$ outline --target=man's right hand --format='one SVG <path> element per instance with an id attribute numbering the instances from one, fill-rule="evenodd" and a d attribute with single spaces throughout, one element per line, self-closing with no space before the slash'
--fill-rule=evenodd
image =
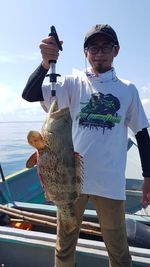
<path id="1" fill-rule="evenodd" d="M 49 36 L 42 40 L 42 41 L 39 47 L 41 51 L 42 59 L 43 59 L 42 64 L 45 69 L 49 69 L 50 68 L 50 64 L 49 61 L 54 60 L 58 61 L 57 60 L 59 55 L 59 49 L 56 42 L 54 37 L 53 36 Z M 63 43 L 61 40 L 61 44 Z"/>

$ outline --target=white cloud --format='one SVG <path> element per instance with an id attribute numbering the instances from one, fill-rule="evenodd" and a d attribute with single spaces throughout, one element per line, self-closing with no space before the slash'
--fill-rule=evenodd
<path id="1" fill-rule="evenodd" d="M 44 119 L 46 115 L 46 114 L 41 107 L 39 103 L 40 102 L 31 103 L 24 100 L 21 96 L 21 91 L 20 93 L 16 93 L 14 89 L 6 87 L 7 86 L 0 85 L 0 122 L 9 121 L 39 121 Z M 139 91 L 139 92 L 144 109 L 148 118 L 150 118 L 150 84 L 146 86 L 143 86 Z"/>
<path id="2" fill-rule="evenodd" d="M 7 55 L 6 55 L 2 54 L 4 55 L 0 54 L 0 62 L 3 63 L 8 63 L 13 62 L 12 57 L 11 57 Z"/>
<path id="3" fill-rule="evenodd" d="M 142 92 L 146 94 L 149 94 L 150 97 L 150 84 L 146 85 L 148 86 L 143 86 L 141 89 Z"/>
<path id="4" fill-rule="evenodd" d="M 0 62 L 3 63 L 7 63 L 16 62 L 21 60 L 26 61 L 30 61 L 28 60 L 32 61 L 39 60 L 40 58 L 40 54 L 38 53 L 32 53 L 31 55 L 25 54 L 27 55 L 23 54 L 18 54 L 2 51 L 0 51 Z"/>
<path id="5" fill-rule="evenodd" d="M 146 114 L 149 119 L 150 117 L 150 84 L 144 86 L 143 85 L 139 91 L 139 93 L 144 109 Z"/>
<path id="6" fill-rule="evenodd" d="M 0 85 L 0 122 L 9 121 L 38 121 L 43 120 L 44 116 L 46 116 L 46 114 L 42 109 L 39 103 L 40 102 L 30 103 L 22 99 L 21 94 L 17 93 L 12 89 L 2 85 Z"/>
<path id="7" fill-rule="evenodd" d="M 143 98 L 142 101 L 143 106 L 146 114 L 149 119 L 150 119 L 150 98 Z"/>

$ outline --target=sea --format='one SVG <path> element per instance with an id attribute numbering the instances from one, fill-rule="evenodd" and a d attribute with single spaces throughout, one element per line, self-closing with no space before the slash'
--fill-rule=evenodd
<path id="1" fill-rule="evenodd" d="M 27 139 L 27 135 L 30 130 L 35 130 L 39 131 L 41 129 L 43 122 L 41 121 L 27 121 L 29 122 L 23 121 L 25 122 L 0 122 L 0 162 L 3 172 L 4 176 L 7 176 L 26 168 L 26 162 L 31 155 L 35 152 L 35 149 L 28 144 Z M 140 177 L 141 179 L 141 174 L 142 172 L 141 167 L 138 150 L 136 146 L 133 145 L 132 148 L 128 152 L 126 172 L 126 176 L 131 178 L 135 178 Z M 150 129 L 149 127 L 149 131 L 150 133 Z M 1 181 L 1 176 L 0 179 Z"/>
<path id="2" fill-rule="evenodd" d="M 27 139 L 27 135 L 30 130 L 35 130 L 39 131 L 41 128 L 43 122 L 35 122 L 33 121 L 27 122 L 23 121 L 25 122 L 0 122 L 0 162 L 3 172 L 4 176 L 7 176 L 12 174 L 25 168 L 26 168 L 26 162 L 29 157 L 35 152 L 35 149 L 28 144 Z"/>

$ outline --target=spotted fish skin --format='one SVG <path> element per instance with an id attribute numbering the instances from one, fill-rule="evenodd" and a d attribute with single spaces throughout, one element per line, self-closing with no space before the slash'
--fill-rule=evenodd
<path id="1" fill-rule="evenodd" d="M 81 193 L 82 189 L 83 171 L 82 162 L 81 158 L 79 154 L 74 152 L 73 144 L 72 139 L 72 120 L 70 114 L 69 108 L 58 109 L 57 103 L 55 100 L 52 104 L 45 122 L 44 123 L 41 131 L 41 135 L 45 144 L 44 149 L 39 149 L 37 155 L 38 153 L 37 162 L 37 168 L 40 179 L 44 188 L 46 199 L 54 202 L 59 210 L 64 227 L 67 232 L 71 232 L 77 227 L 77 223 L 76 218 L 74 214 L 74 204 L 77 199 Z"/>

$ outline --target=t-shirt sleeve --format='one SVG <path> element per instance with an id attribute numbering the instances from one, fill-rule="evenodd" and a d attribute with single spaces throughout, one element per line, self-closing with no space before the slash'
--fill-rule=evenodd
<path id="1" fill-rule="evenodd" d="M 129 88 L 132 95 L 132 99 L 128 109 L 126 118 L 126 122 L 128 126 L 133 132 L 135 134 L 140 131 L 144 128 L 148 128 L 149 127 L 149 123 L 146 115 L 144 110 L 139 96 L 138 91 L 134 85 L 130 85 L 130 88 Z"/>

